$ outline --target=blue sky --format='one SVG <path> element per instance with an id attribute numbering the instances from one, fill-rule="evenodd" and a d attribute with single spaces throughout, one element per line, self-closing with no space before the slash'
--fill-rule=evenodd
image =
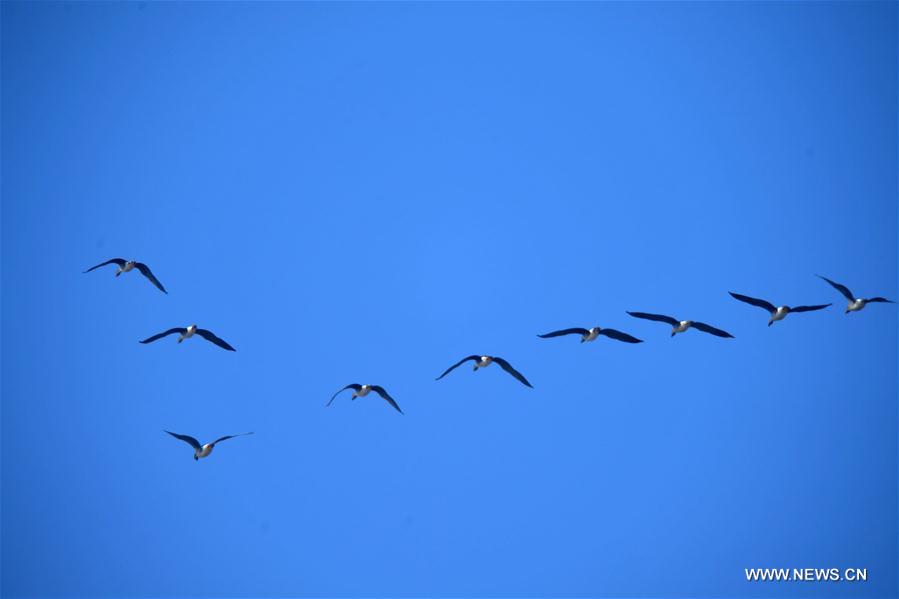
<path id="1" fill-rule="evenodd" d="M 897 9 L 895 3 L 266 3 L 2 3 L 2 595 L 7 596 L 569 596 L 889 597 L 897 590 L 897 310 L 884 303 L 846 317 L 842 298 L 814 273 L 845 283 L 858 295 L 897 297 Z M 861 567 L 869 570 L 868 583 L 747 583 L 744 567 Z M 768 329 L 763 312 L 730 299 L 729 290 L 788 304 L 835 302 L 828 311 L 792 316 Z M 671 339 L 665 326 L 630 318 L 625 310 L 660 312 L 721 326 L 737 337 L 726 341 L 693 331 Z M 647 341 L 639 345 L 534 337 L 557 327 L 615 327 Z M 531 391 L 495 367 L 475 373 L 467 367 L 433 381 L 451 363 L 472 352 L 504 356 L 532 381 Z M 137 344 L 152 333 L 197 322 L 238 348 L 231 354 L 199 339 Z M 382 384 L 407 412 L 401 417 L 375 396 L 323 406 L 332 393 L 349 382 Z M 246 430 L 257 434 L 225 442 L 200 463 L 162 428 L 209 439 Z M 82 270 L 114 256 L 148 263 L 171 294 L 161 294 L 136 273 Z"/>

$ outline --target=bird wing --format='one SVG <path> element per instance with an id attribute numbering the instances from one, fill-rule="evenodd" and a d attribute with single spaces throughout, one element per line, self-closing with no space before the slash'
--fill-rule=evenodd
<path id="1" fill-rule="evenodd" d="M 604 328 L 600 328 L 599 334 L 604 335 L 610 338 L 620 341 L 630 343 L 640 343 L 643 341 L 628 334 L 618 331 L 614 329 Z"/>
<path id="2" fill-rule="evenodd" d="M 119 258 L 114 258 L 107 261 L 92 267 L 82 273 L 87 273 L 92 271 L 103 266 L 114 263 L 121 267 L 126 264 L 126 260 Z"/>
<path id="3" fill-rule="evenodd" d="M 719 337 L 728 338 L 732 338 L 734 336 L 726 332 L 701 322 L 693 321 L 691 326 L 699 330 Z"/>
<path id="4" fill-rule="evenodd" d="M 146 265 L 137 261 L 134 266 L 155 286 L 164 293 L 168 294 L 163 286 Z"/>
<path id="5" fill-rule="evenodd" d="M 627 311 L 628 314 L 634 317 L 648 320 L 667 323 L 672 326 L 677 326 L 681 323 L 677 319 L 667 316 L 648 313 L 636 312 Z"/>
<path id="6" fill-rule="evenodd" d="M 550 338 L 567 335 L 574 334 L 586 335 L 589 334 L 589 330 L 584 328 L 570 328 L 539 335 L 536 335 L 541 338 Z"/>
<path id="7" fill-rule="evenodd" d="M 845 286 L 820 275 L 816 275 L 818 276 L 827 282 L 833 287 L 839 291 L 846 299 L 850 301 L 855 301 L 852 292 Z"/>
<path id="8" fill-rule="evenodd" d="M 163 431 L 174 437 L 187 443 L 197 450 L 201 449 L 201 444 L 194 438 L 188 435 L 177 434 L 169 431 Z"/>
<path id="9" fill-rule="evenodd" d="M 523 375 L 512 367 L 506 360 L 497 357 L 493 357 L 493 361 L 497 363 L 500 367 L 513 376 L 525 385 L 529 387 L 534 388 L 532 386 Z"/>
<path id="10" fill-rule="evenodd" d="M 360 384 L 349 384 L 344 387 L 335 393 L 332 397 L 327 403 L 326 406 L 330 406 L 333 401 L 336 397 L 338 395 L 343 391 L 348 389 L 352 389 L 357 392 L 362 389 Z"/>
<path id="11" fill-rule="evenodd" d="M 471 360 L 480 361 L 480 356 L 476 355 L 471 355 L 462 359 L 447 369 L 438 377 L 434 380 L 440 380 L 450 372 L 465 362 Z"/>
<path id="12" fill-rule="evenodd" d="M 389 403 L 399 412 L 403 415 L 403 412 L 396 402 L 386 391 L 383 387 L 376 385 L 372 385 L 371 389 L 380 395 L 384 399 Z"/>
<path id="13" fill-rule="evenodd" d="M 823 305 L 801 306 L 791 307 L 789 311 L 792 312 L 805 312 L 819 310 L 823 309 L 833 304 L 829 304 L 831 303 Z"/>
<path id="14" fill-rule="evenodd" d="M 144 340 L 140 341 L 140 343 L 145 344 L 150 343 L 164 337 L 174 333 L 185 333 L 187 329 L 182 327 L 177 327 L 168 330 L 164 332 L 154 335 Z"/>
<path id="15" fill-rule="evenodd" d="M 771 303 L 764 300 L 732 292 L 728 292 L 732 297 L 742 302 L 758 307 L 762 308 L 771 313 L 776 312 L 777 308 Z"/>
<path id="16" fill-rule="evenodd" d="M 198 328 L 195 332 L 202 337 L 207 340 L 226 350 L 231 351 L 236 351 L 232 346 L 208 330 Z"/>
<path id="17" fill-rule="evenodd" d="M 871 303 L 895 303 L 897 302 L 881 297 L 875 297 L 873 298 L 867 299 L 866 302 Z"/>
<path id="18" fill-rule="evenodd" d="M 215 446 L 214 445 L 225 440 L 226 440 L 237 437 L 242 436 L 254 434 L 253 432 L 248 432 L 244 433 L 239 433 L 234 435 L 230 435 L 224 436 L 212 442 L 211 445 Z"/>

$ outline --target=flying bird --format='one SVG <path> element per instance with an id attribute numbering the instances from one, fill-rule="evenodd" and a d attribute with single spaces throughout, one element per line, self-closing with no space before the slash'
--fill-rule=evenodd
<path id="1" fill-rule="evenodd" d="M 528 387 L 533 388 L 532 386 L 522 374 L 516 370 L 505 360 L 499 357 L 491 356 L 471 355 L 464 358 L 450 367 L 434 380 L 440 380 L 450 372 L 465 362 L 471 360 L 475 362 L 473 370 L 476 371 L 481 368 L 484 368 L 495 362 L 504 370 Z"/>
<path id="2" fill-rule="evenodd" d="M 210 443 L 201 445 L 196 439 L 188 435 L 177 434 L 166 430 L 165 432 L 172 436 L 189 444 L 194 450 L 194 457 L 195 461 L 201 458 L 208 457 L 212 452 L 216 444 L 223 441 L 237 437 L 254 434 L 253 432 L 241 433 L 234 435 L 224 436 Z"/>
<path id="3" fill-rule="evenodd" d="M 684 332 L 690 328 L 694 328 L 700 331 L 724 338 L 732 338 L 734 336 L 727 332 L 698 321 L 692 321 L 688 320 L 680 321 L 672 317 L 654 314 L 628 311 L 627 313 L 634 317 L 653 321 L 666 323 L 672 326 L 672 331 L 671 336 L 673 337 L 678 333 Z"/>
<path id="4" fill-rule="evenodd" d="M 817 275 L 836 289 L 849 301 L 845 313 L 862 310 L 868 303 L 897 303 L 893 301 L 882 297 L 875 297 L 867 299 L 860 298 L 856 298 L 849 289 L 845 286 L 820 275 Z"/>
<path id="5" fill-rule="evenodd" d="M 143 344 L 147 344 L 172 334 L 177 333 L 180 335 L 178 341 L 179 344 L 185 339 L 189 338 L 196 334 L 224 349 L 230 351 L 237 351 L 231 345 L 208 330 L 199 328 L 194 323 L 186 328 L 180 327 L 173 328 L 161 333 L 152 336 L 139 342 Z"/>
<path id="6" fill-rule="evenodd" d="M 111 264 L 116 264 L 117 268 L 116 277 L 120 276 L 123 272 L 129 272 L 135 268 L 155 286 L 162 292 L 167 294 L 166 290 L 156 277 L 154 276 L 149 267 L 142 263 L 134 261 L 129 261 L 119 258 L 114 258 L 90 268 L 83 273 L 87 273 L 106 265 Z"/>
<path id="7" fill-rule="evenodd" d="M 342 392 L 348 389 L 353 389 L 351 400 L 353 400 L 357 397 L 363 397 L 367 395 L 372 391 L 378 394 L 400 413 L 404 414 L 402 410 L 397 403 L 387 392 L 383 387 L 376 385 L 371 385 L 367 384 L 363 385 L 353 383 L 344 387 L 335 393 L 326 405 L 330 406 L 334 399 Z"/>
<path id="8" fill-rule="evenodd" d="M 765 309 L 771 315 L 767 325 L 770 326 L 775 322 L 784 319 L 790 313 L 797 313 L 821 310 L 833 304 L 789 307 L 791 306 L 783 306 L 777 307 L 765 300 L 750 297 L 732 292 L 728 292 L 731 296 L 740 301 L 751 305 Z"/>
<path id="9" fill-rule="evenodd" d="M 594 341 L 598 336 L 602 335 L 620 341 L 634 344 L 643 342 L 641 340 L 622 332 L 609 328 L 602 328 L 597 326 L 590 329 L 580 328 L 572 328 L 560 330 L 540 335 L 536 335 L 540 338 L 552 338 L 561 336 L 574 334 L 581 335 L 581 343 Z"/>

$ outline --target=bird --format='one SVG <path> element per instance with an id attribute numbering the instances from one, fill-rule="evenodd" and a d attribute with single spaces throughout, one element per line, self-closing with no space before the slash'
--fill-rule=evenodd
<path id="1" fill-rule="evenodd" d="M 540 338 L 550 338 L 574 334 L 581 335 L 581 343 L 594 341 L 598 336 L 602 335 L 620 341 L 635 344 L 643 341 L 625 333 L 609 328 L 602 328 L 597 326 L 590 329 L 580 328 L 572 328 L 555 331 L 540 335 L 536 335 Z"/>
<path id="2" fill-rule="evenodd" d="M 849 289 L 845 286 L 820 275 L 816 275 L 824 280 L 837 290 L 848 300 L 848 304 L 844 314 L 861 310 L 869 303 L 895 303 L 897 302 L 881 297 L 875 297 L 866 299 L 862 298 L 856 298 Z"/>
<path id="3" fill-rule="evenodd" d="M 174 333 L 180 333 L 178 343 L 180 343 L 185 339 L 189 338 L 196 334 L 224 349 L 230 351 L 237 351 L 231 345 L 208 330 L 198 328 L 195 323 L 185 328 L 181 327 L 176 327 L 150 337 L 139 342 L 143 344 L 147 344 Z"/>
<path id="4" fill-rule="evenodd" d="M 830 303 L 822 305 L 800 306 L 793 307 L 787 306 L 783 306 L 777 307 L 765 300 L 750 297 L 732 292 L 728 292 L 731 296 L 740 301 L 748 304 L 762 308 L 770 313 L 770 318 L 767 325 L 770 326 L 775 322 L 783 319 L 790 313 L 797 313 L 821 310 L 832 305 Z"/>
<path id="5" fill-rule="evenodd" d="M 120 258 L 114 258 L 92 267 L 82 273 L 85 274 L 103 266 L 110 264 L 116 264 L 118 268 L 115 276 L 118 277 L 124 272 L 129 272 L 135 268 L 163 293 L 168 293 L 158 279 L 154 276 L 149 267 L 142 263 L 133 260 L 127 261 Z"/>
<path id="6" fill-rule="evenodd" d="M 698 321 L 685 320 L 680 321 L 672 317 L 654 314 L 628 311 L 627 313 L 634 317 L 648 320 L 667 323 L 673 327 L 671 335 L 673 337 L 678 333 L 684 332 L 690 328 L 695 328 L 698 330 L 723 338 L 733 338 L 733 335 L 727 332 Z"/>
<path id="7" fill-rule="evenodd" d="M 353 400 L 357 397 L 364 397 L 373 391 L 379 395 L 401 414 L 405 414 L 397 403 L 387 392 L 383 387 L 376 385 L 370 385 L 368 384 L 362 385 L 354 383 L 349 384 L 337 391 L 327 403 L 326 406 L 330 406 L 334 399 L 342 392 L 348 389 L 353 389 L 351 400 Z"/>
<path id="8" fill-rule="evenodd" d="M 173 437 L 188 443 L 194 450 L 194 457 L 195 461 L 201 458 L 208 457 L 212 452 L 216 444 L 223 441 L 237 437 L 254 434 L 253 432 L 240 433 L 235 435 L 230 435 L 224 436 L 210 443 L 201 445 L 196 439 L 188 435 L 179 434 L 164 430 L 167 433 Z"/>
<path id="9" fill-rule="evenodd" d="M 464 358 L 450 367 L 434 380 L 440 380 L 450 372 L 465 362 L 471 360 L 475 362 L 473 370 L 476 371 L 481 368 L 484 368 L 495 362 L 504 370 L 528 387 L 533 388 L 533 387 L 522 374 L 513 368 L 507 361 L 502 358 L 494 356 L 478 355 L 471 355 Z"/>

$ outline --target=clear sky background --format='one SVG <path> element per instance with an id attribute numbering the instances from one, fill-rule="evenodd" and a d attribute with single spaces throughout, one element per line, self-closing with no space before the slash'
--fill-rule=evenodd
<path id="1" fill-rule="evenodd" d="M 897 5 L 893 3 L 646 3 L 626 4 L 2 3 L 2 594 L 6 596 L 773 596 L 890 597 L 897 587 L 897 306 L 880 304 L 846 316 L 844 299 L 814 273 L 845 283 L 858 295 L 897 297 Z M 868 583 L 747 583 L 744 567 L 867 567 Z M 624 310 L 659 312 L 725 327 L 734 341 L 690 331 L 671 340 L 667 326 L 630 318 Z M 827 311 L 792 316 L 768 329 L 765 313 L 729 298 L 730 290 L 781 304 L 834 303 Z M 473 374 L 469 365 L 436 382 L 445 367 L 473 352 L 504 356 L 533 382 L 532 391 L 494 367 Z M 535 337 L 558 327 L 615 327 L 646 340 L 642 345 Z M 200 339 L 139 344 L 147 335 L 195 322 L 216 332 L 239 350 L 228 353 Z M 349 382 L 382 384 L 407 412 L 403 417 L 375 396 L 324 406 L 333 392 Z M 163 296 L 138 274 L 82 270 L 114 256 L 145 261 L 171 293 Z M 199 463 L 162 428 L 208 440 L 247 430 L 257 434 L 225 442 Z"/>

